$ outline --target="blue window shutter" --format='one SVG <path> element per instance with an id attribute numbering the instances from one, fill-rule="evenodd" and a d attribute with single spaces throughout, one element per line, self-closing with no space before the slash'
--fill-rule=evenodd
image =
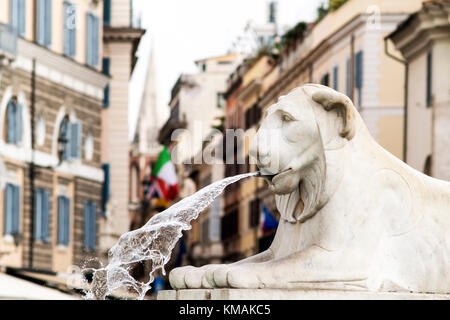
<path id="1" fill-rule="evenodd" d="M 18 29 L 19 35 L 24 36 L 25 34 L 25 18 L 26 4 L 25 0 L 18 0 Z"/>
<path id="2" fill-rule="evenodd" d="M 15 131 L 16 113 L 16 105 L 11 101 L 10 101 L 7 106 L 7 142 L 10 143 L 15 143 L 16 139 L 15 137 L 16 129 Z"/>
<path id="3" fill-rule="evenodd" d="M 43 222 L 43 216 L 42 209 L 43 193 L 41 189 L 35 189 L 34 204 L 34 211 L 35 209 L 34 216 L 34 239 L 37 240 L 41 240 L 43 235 L 42 236 Z"/>
<path id="4" fill-rule="evenodd" d="M 91 14 L 89 13 L 87 13 L 86 18 L 86 63 L 90 65 L 92 64 L 92 55 L 91 40 L 90 40 L 92 36 L 92 21 Z"/>
<path id="5" fill-rule="evenodd" d="M 95 250 L 96 250 L 96 204 L 95 202 L 91 202 L 90 205 L 90 225 L 89 223 L 90 229 L 89 231 L 90 235 L 90 249 Z"/>
<path id="6" fill-rule="evenodd" d="M 357 89 L 361 89 L 362 87 L 362 79 L 363 73 L 362 75 L 363 69 L 362 71 L 363 65 L 362 61 L 363 53 L 362 51 L 358 51 L 356 55 L 356 67 L 355 82 L 355 86 Z"/>
<path id="7" fill-rule="evenodd" d="M 69 30 L 70 42 L 70 50 L 69 55 L 73 58 L 75 58 L 76 52 L 76 22 L 77 24 L 76 15 L 76 9 L 74 5 L 72 5 L 72 14 L 75 15 L 75 19 L 74 23 L 75 25 Z"/>
<path id="8" fill-rule="evenodd" d="M 102 72 L 107 75 L 110 75 L 110 58 L 106 57 L 105 56 L 102 60 Z"/>
<path id="9" fill-rule="evenodd" d="M 43 190 L 41 191 L 42 197 L 42 206 L 41 211 L 42 217 L 41 234 L 41 238 L 44 242 L 48 242 L 49 240 L 49 191 L 47 190 Z"/>
<path id="10" fill-rule="evenodd" d="M 98 66 L 99 58 L 99 19 L 97 16 L 93 16 L 93 66 Z"/>
<path id="11" fill-rule="evenodd" d="M 50 47 L 51 45 L 52 29 L 51 31 L 52 25 L 52 0 L 45 0 L 45 13 L 44 32 L 45 36 L 43 37 L 45 38 L 44 43 L 45 46 Z"/>
<path id="12" fill-rule="evenodd" d="M 77 122 L 74 122 L 69 124 L 70 140 L 70 156 L 73 160 L 74 159 L 80 158 L 81 150 L 81 123 Z"/>
<path id="13" fill-rule="evenodd" d="M 68 245 L 70 237 L 70 198 L 63 196 L 59 196 L 58 199 L 58 244 Z"/>
<path id="14" fill-rule="evenodd" d="M 58 222 L 57 239 L 57 243 L 60 244 L 64 244 L 64 222 L 65 224 L 64 218 L 65 220 L 64 213 L 64 208 L 65 204 L 64 197 L 60 196 L 58 196 L 58 201 L 57 199 L 58 205 Z"/>
<path id="15" fill-rule="evenodd" d="M 19 232 L 19 228 L 20 208 L 20 187 L 18 186 L 14 186 L 13 191 L 14 189 L 13 203 L 13 207 L 12 226 L 12 234 L 17 233 Z"/>
<path id="16" fill-rule="evenodd" d="M 76 8 L 72 3 L 65 1 L 64 4 L 64 27 L 63 25 L 64 31 L 64 54 L 74 58 L 76 53 Z"/>
<path id="17" fill-rule="evenodd" d="M 110 87 L 109 83 L 105 86 L 104 90 L 103 107 L 105 108 L 109 107 L 110 101 L 109 96 L 110 98 Z"/>
<path id="18" fill-rule="evenodd" d="M 84 243 L 83 241 L 84 248 L 89 248 L 89 241 L 90 243 L 89 234 L 89 206 L 87 201 L 85 201 L 83 206 L 84 230 Z"/>
<path id="19" fill-rule="evenodd" d="M 104 0 L 103 17 L 103 22 L 104 26 L 110 26 L 111 22 L 111 0 Z"/>
<path id="20" fill-rule="evenodd" d="M 17 0 L 11 0 L 9 1 L 10 11 L 10 24 L 14 31 L 18 32 L 18 5 Z"/>
<path id="21" fill-rule="evenodd" d="M 37 0 L 37 17 L 36 21 L 37 25 L 36 31 L 37 35 L 37 39 L 36 39 L 39 44 L 44 45 L 45 43 L 45 28 L 44 30 L 45 22 L 45 0 Z"/>
<path id="22" fill-rule="evenodd" d="M 16 144 L 22 141 L 22 111 L 23 107 L 20 103 L 16 105 L 15 124 L 15 142 Z"/>
<path id="23" fill-rule="evenodd" d="M 110 165 L 109 163 L 105 163 L 101 165 L 104 173 L 104 180 L 102 190 L 102 204 L 101 202 L 102 215 L 106 215 L 106 208 L 110 193 Z"/>
<path id="24" fill-rule="evenodd" d="M 86 56 L 86 63 L 94 67 L 98 66 L 99 58 L 99 18 L 89 12 L 87 15 L 86 42 L 86 49 L 87 47 Z"/>
<path id="25" fill-rule="evenodd" d="M 5 192 L 4 215 L 4 234 L 11 234 L 13 229 L 12 225 L 13 219 L 13 205 L 14 189 L 13 185 L 12 185 L 8 183 L 5 188 Z"/>
<path id="26" fill-rule="evenodd" d="M 70 5 L 66 0 L 63 4 L 63 32 L 64 42 L 63 46 L 64 50 L 64 54 L 69 55 L 70 55 L 70 32 L 68 24 L 69 16 L 69 9 Z"/>
<path id="27" fill-rule="evenodd" d="M 338 66 L 335 66 L 333 69 L 333 88 L 334 90 L 338 90 Z"/>
<path id="28" fill-rule="evenodd" d="M 64 204 L 65 202 L 64 209 L 64 214 L 65 218 L 64 221 L 64 236 L 65 234 L 64 240 L 64 244 L 67 245 L 69 244 L 70 240 L 70 199 L 66 197 L 64 197 Z"/>

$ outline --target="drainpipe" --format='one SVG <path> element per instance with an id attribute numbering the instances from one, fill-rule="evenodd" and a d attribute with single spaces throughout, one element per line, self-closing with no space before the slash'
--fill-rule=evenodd
<path id="1" fill-rule="evenodd" d="M 30 193 L 30 226 L 29 259 L 29 268 L 33 268 L 33 257 L 34 235 L 34 220 L 35 216 L 34 195 L 34 178 L 35 172 L 34 157 L 35 135 L 35 125 L 34 121 L 35 115 L 35 78 L 36 60 L 37 59 L 33 58 L 32 63 L 31 86 L 31 99 L 30 110 L 31 144 L 31 159 L 29 167 Z"/>
<path id="2" fill-rule="evenodd" d="M 408 83 L 409 69 L 409 65 L 407 61 L 399 58 L 389 53 L 388 48 L 388 42 L 389 36 L 388 36 L 384 38 L 384 44 L 385 54 L 389 57 L 398 62 L 403 64 L 405 68 L 404 81 L 404 117 L 403 140 L 403 160 L 406 164 L 407 160 L 407 124 L 408 106 L 407 108 L 408 102 Z"/>
<path id="3" fill-rule="evenodd" d="M 352 33 L 350 44 L 350 51 L 351 49 L 350 56 L 350 96 L 351 94 L 350 98 L 354 103 L 354 87 L 355 75 L 354 77 L 355 71 L 355 48 L 354 50 L 355 44 L 354 46 L 355 38 L 353 34 Z"/>

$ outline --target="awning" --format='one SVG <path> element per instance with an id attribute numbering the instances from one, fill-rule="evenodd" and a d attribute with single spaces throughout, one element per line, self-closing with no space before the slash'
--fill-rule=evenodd
<path id="1" fill-rule="evenodd" d="M 74 296 L 60 292 L 60 291 L 53 289 L 24 280 L 4 273 L 0 273 L 0 299 L 9 299 L 32 300 L 77 300 L 78 298 Z"/>

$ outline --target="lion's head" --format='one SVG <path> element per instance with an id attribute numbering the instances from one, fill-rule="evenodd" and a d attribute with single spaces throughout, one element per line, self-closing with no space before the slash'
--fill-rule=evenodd
<path id="1" fill-rule="evenodd" d="M 276 194 L 277 205 L 284 218 L 289 221 L 304 221 L 313 215 L 324 203 L 324 197 L 327 180 L 327 170 L 326 151 L 342 148 L 355 135 L 355 116 L 356 112 L 350 99 L 346 96 L 328 87 L 314 84 L 307 84 L 293 90 L 286 96 L 280 97 L 277 103 L 269 107 L 265 117 L 251 145 L 250 154 L 255 158 L 262 173 L 268 177 L 269 188 Z"/>

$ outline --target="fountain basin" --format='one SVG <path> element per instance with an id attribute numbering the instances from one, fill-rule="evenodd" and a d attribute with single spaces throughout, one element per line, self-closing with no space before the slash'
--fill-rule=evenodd
<path id="1" fill-rule="evenodd" d="M 225 288 L 223 289 L 196 289 L 174 290 L 163 290 L 158 293 L 157 300 L 450 300 L 450 294 L 417 293 L 399 292 L 373 292 L 367 291 L 345 290 L 311 289 L 233 289 Z"/>

